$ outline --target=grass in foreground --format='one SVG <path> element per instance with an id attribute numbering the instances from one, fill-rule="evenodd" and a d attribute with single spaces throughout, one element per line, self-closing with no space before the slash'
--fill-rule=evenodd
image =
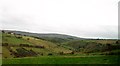
<path id="1" fill-rule="evenodd" d="M 114 55 L 115 56 L 105 56 L 99 55 L 97 56 L 43 56 L 39 57 L 25 58 L 17 58 L 11 59 L 13 58 L 9 59 L 3 59 L 3 64 L 116 64 L 120 61 L 118 61 L 119 57 Z"/>

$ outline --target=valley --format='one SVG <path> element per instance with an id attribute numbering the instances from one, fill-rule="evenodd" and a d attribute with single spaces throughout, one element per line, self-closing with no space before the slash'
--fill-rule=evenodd
<path id="1" fill-rule="evenodd" d="M 67 35 L 55 34 L 40 34 L 16 31 L 14 31 L 2 30 L 1 32 L 2 42 L 0 42 L 2 45 L 1 44 L 2 50 L 2 63 L 5 64 L 115 64 L 119 62 L 120 46 L 120 41 L 116 39 L 92 39 L 80 38 L 72 36 Z M 32 62 L 33 61 L 35 62 Z"/>

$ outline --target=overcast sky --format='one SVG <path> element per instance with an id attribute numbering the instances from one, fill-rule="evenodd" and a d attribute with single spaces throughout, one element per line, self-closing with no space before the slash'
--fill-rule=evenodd
<path id="1" fill-rule="evenodd" d="M 24 31 L 39 33 L 55 33 L 66 34 L 80 37 L 95 38 L 118 38 L 118 1 L 120 0 L 0 0 L 0 25 L 1 29 L 17 30 Z"/>

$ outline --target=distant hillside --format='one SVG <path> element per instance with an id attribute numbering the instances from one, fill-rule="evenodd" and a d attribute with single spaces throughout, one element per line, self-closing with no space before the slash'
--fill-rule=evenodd
<path id="1" fill-rule="evenodd" d="M 17 34 L 23 35 L 30 36 L 38 38 L 49 41 L 56 43 L 60 43 L 72 40 L 83 40 L 85 38 L 81 38 L 73 36 L 61 34 L 54 34 L 50 33 L 46 34 L 38 33 L 33 33 L 20 31 L 16 31 L 8 30 L 3 30 L 6 32 L 11 32 Z"/>
<path id="2" fill-rule="evenodd" d="M 2 42 L 0 42 L 1 45 L 2 43 L 2 50 L 3 54 L 2 57 L 5 58 L 13 58 L 24 57 L 43 56 L 43 55 L 45 56 L 49 55 L 47 56 L 52 55 L 60 55 L 60 52 L 67 53 L 71 53 L 72 51 L 66 48 L 60 46 L 54 43 L 47 41 L 35 38 L 34 37 L 24 36 L 13 34 L 6 33 L 2 33 Z"/>
<path id="3" fill-rule="evenodd" d="M 62 46 L 64 46 L 76 51 L 77 52 L 83 52 L 87 53 L 96 52 L 106 52 L 111 51 L 108 53 L 112 53 L 112 50 L 116 50 L 120 49 L 120 45 L 119 41 L 115 40 L 73 40 L 75 41 L 71 41 L 63 43 Z M 115 54 L 114 52 L 113 54 Z"/>
<path id="4" fill-rule="evenodd" d="M 94 39 L 90 40 L 83 40 L 80 38 L 72 36 L 67 35 L 55 34 L 41 34 L 25 32 L 17 31 L 11 31 L 5 30 L 0 33 L 3 35 L 0 35 L 2 38 L 2 42 L 0 42 L 1 46 L 2 46 L 2 50 L 3 54 L 2 57 L 5 58 L 12 58 L 29 57 L 44 56 L 48 56 L 55 55 L 53 56 L 64 55 L 69 55 L 84 54 L 93 53 L 97 53 L 97 52 L 104 55 L 115 55 L 120 54 L 120 41 L 116 40 L 92 40 Z"/>

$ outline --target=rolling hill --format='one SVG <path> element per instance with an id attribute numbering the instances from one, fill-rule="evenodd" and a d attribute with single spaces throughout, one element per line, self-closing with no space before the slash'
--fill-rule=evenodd
<path id="1" fill-rule="evenodd" d="M 2 37 L 0 43 L 1 44 L 0 47 L 2 47 L 2 53 L 3 64 L 30 64 L 30 63 L 34 64 L 38 63 L 39 64 L 47 63 L 48 64 L 58 64 L 63 63 L 61 64 L 69 63 L 67 64 L 74 63 L 82 64 L 87 63 L 119 63 L 117 62 L 118 56 L 116 56 L 120 54 L 120 41 L 118 40 L 108 40 L 88 39 L 80 38 L 72 36 L 67 35 L 55 34 L 45 34 L 31 33 L 27 32 L 17 31 L 3 30 L 5 31 L 0 32 L 0 37 Z M 35 62 L 32 61 L 34 60 Z M 93 59 L 94 57 L 94 61 Z M 95 61 L 96 60 L 98 61 Z"/>
<path id="2" fill-rule="evenodd" d="M 3 58 L 7 58 L 20 57 L 25 57 L 31 55 L 29 56 L 34 56 L 38 55 L 36 56 L 43 55 L 56 55 L 60 53 L 61 52 L 67 53 L 71 53 L 72 51 L 70 50 L 57 45 L 58 44 L 55 44 L 51 42 L 43 40 L 28 36 L 24 36 L 15 34 L 2 33 L 2 43 L 3 49 L 2 47 L 3 51 Z M 24 53 L 21 55 L 19 54 Z M 23 55 L 25 56 L 22 56 Z"/>
<path id="3" fill-rule="evenodd" d="M 38 33 L 33 33 L 20 31 L 6 30 L 3 31 L 5 32 L 9 32 L 14 33 L 19 35 L 23 35 L 24 37 L 24 35 L 28 36 L 32 36 L 33 37 L 38 38 L 49 41 L 57 43 L 61 43 L 72 40 L 82 40 L 86 38 L 81 38 L 73 36 L 61 34 L 54 34 L 50 33 L 46 34 Z"/>

